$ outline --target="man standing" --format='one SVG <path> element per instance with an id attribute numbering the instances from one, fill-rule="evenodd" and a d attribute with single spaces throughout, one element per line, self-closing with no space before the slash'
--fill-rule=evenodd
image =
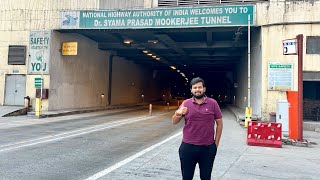
<path id="1" fill-rule="evenodd" d="M 191 80 L 190 86 L 193 97 L 184 101 L 172 117 L 172 123 L 175 124 L 179 123 L 184 116 L 185 122 L 183 129 L 183 137 L 179 152 L 180 161 L 183 180 L 191 180 L 193 179 L 195 167 L 198 162 L 199 166 L 201 180 L 210 180 L 213 164 L 219 144 L 222 132 L 223 125 L 222 120 L 222 114 L 219 105 L 214 99 L 206 97 L 204 93 L 206 90 L 204 80 L 198 77 Z M 216 134 L 214 129 L 216 123 Z"/>

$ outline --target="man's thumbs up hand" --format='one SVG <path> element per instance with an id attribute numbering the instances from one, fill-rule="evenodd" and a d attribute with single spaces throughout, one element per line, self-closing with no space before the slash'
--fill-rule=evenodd
<path id="1" fill-rule="evenodd" d="M 178 110 L 176 111 L 176 115 L 179 116 L 185 115 L 187 112 L 188 108 L 184 106 L 184 103 L 182 103 L 182 104 Z"/>

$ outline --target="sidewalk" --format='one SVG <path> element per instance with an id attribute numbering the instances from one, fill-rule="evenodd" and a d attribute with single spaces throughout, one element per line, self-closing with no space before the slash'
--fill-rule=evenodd
<path id="1" fill-rule="evenodd" d="M 97 107 L 85 108 L 67 109 L 63 110 L 59 110 L 43 111 L 41 117 L 41 118 L 52 117 L 62 116 L 78 114 L 94 112 L 101 111 L 111 110 L 118 109 L 131 108 L 138 107 L 142 107 L 146 105 L 144 104 L 130 104 L 128 105 L 112 105 L 104 107 Z M 33 110 L 32 112 L 28 112 L 28 115 L 31 116 L 35 116 L 35 112 Z"/>
<path id="2" fill-rule="evenodd" d="M 242 109 L 236 106 L 231 105 L 227 105 L 227 108 L 231 110 L 234 114 L 236 118 L 237 123 L 238 122 L 245 121 L 245 109 Z M 252 116 L 252 120 L 257 120 L 258 118 L 258 116 L 254 114 Z"/>
<path id="3" fill-rule="evenodd" d="M 212 175 L 212 179 L 319 179 L 320 173 L 320 146 L 320 133 L 312 131 L 304 131 L 304 137 L 310 141 L 317 143 L 319 145 L 313 145 L 309 147 L 301 147 L 285 145 L 281 148 L 277 148 L 250 146 L 246 145 L 246 129 L 239 125 L 233 114 L 225 110 L 223 119 L 224 125 L 223 133 L 213 169 Z M 179 136 L 131 161 L 110 172 L 107 170 L 103 171 L 108 173 L 102 175 L 101 179 L 110 180 L 121 180 L 125 179 L 136 180 L 181 180 L 180 165 L 178 151 L 181 141 L 182 135 Z M 199 180 L 199 173 L 197 166 L 194 179 Z"/>
<path id="4" fill-rule="evenodd" d="M 22 106 L 0 106 L 0 117 L 4 116 L 8 114 L 19 110 L 24 109 L 24 107 Z"/>
<path id="5" fill-rule="evenodd" d="M 128 105 L 114 105 L 103 107 L 80 108 L 60 110 L 42 111 L 42 114 L 40 118 L 53 117 L 69 115 L 77 114 L 94 112 L 101 111 L 117 109 L 129 108 L 146 106 L 146 104 L 130 104 Z M 26 107 L 20 106 L 0 106 L 0 117 L 8 117 L 13 116 L 17 117 L 20 116 L 24 116 L 21 113 L 26 113 L 25 108 Z M 36 117 L 35 115 L 35 111 L 32 111 L 27 113 L 28 117 Z M 23 109 L 25 111 L 23 112 L 22 112 Z M 18 111 L 21 111 L 20 114 Z"/>
<path id="6" fill-rule="evenodd" d="M 233 112 L 236 118 L 237 122 L 240 122 L 238 123 L 243 124 L 243 122 L 245 119 L 245 110 L 235 106 L 231 105 L 227 106 L 227 108 Z M 304 119 L 303 126 L 304 126 L 303 129 L 309 131 L 316 131 L 320 132 L 320 122 L 314 121 L 305 121 Z M 252 119 L 254 120 L 258 119 L 257 115 L 253 115 Z"/>

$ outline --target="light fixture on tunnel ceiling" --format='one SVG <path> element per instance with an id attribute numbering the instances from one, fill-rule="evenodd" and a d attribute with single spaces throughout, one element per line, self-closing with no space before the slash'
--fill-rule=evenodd
<path id="1" fill-rule="evenodd" d="M 149 56 L 150 56 L 154 55 L 151 53 L 146 54 Z"/>
<path id="2" fill-rule="evenodd" d="M 158 42 L 158 40 L 148 40 L 148 43 L 154 43 L 154 44 Z"/>
<path id="3" fill-rule="evenodd" d="M 141 51 L 146 54 L 149 52 L 146 50 Z"/>
<path id="4" fill-rule="evenodd" d="M 156 60 L 160 61 L 160 59 L 161 58 L 157 57 Z"/>
<path id="5" fill-rule="evenodd" d="M 154 56 L 153 54 L 152 58 L 156 58 L 155 54 Z"/>
<path id="6" fill-rule="evenodd" d="M 170 66 L 170 68 L 175 70 L 177 68 L 174 66 Z"/>
<path id="7" fill-rule="evenodd" d="M 133 42 L 133 40 L 127 39 L 123 41 L 124 44 L 129 45 Z"/>
<path id="8" fill-rule="evenodd" d="M 180 70 L 177 70 L 177 72 L 180 72 Z"/>
<path id="9" fill-rule="evenodd" d="M 185 67 L 188 65 L 184 64 Z"/>

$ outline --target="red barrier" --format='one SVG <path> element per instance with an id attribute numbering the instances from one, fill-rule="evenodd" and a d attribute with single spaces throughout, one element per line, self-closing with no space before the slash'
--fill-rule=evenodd
<path id="1" fill-rule="evenodd" d="M 248 145 L 259 146 L 264 146 L 281 148 L 282 146 L 282 125 L 281 123 L 267 122 L 262 122 L 253 121 L 248 124 L 247 138 L 247 143 Z"/>

